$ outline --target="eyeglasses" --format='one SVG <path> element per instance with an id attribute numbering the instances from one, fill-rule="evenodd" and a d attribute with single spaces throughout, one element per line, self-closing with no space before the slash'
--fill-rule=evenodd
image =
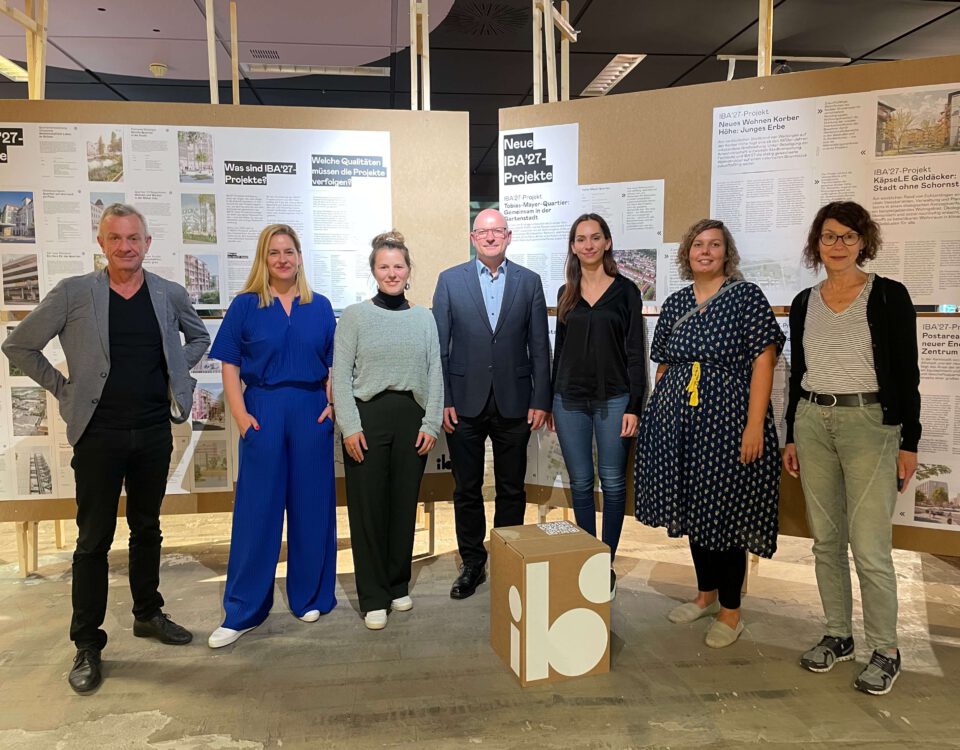
<path id="1" fill-rule="evenodd" d="M 492 227 L 494 228 L 475 229 L 471 232 L 474 237 L 481 238 L 491 234 L 497 239 L 501 239 L 505 238 L 509 231 L 506 227 Z"/>
<path id="2" fill-rule="evenodd" d="M 855 231 L 851 231 L 841 235 L 828 231 L 821 234 L 819 239 L 822 245 L 828 247 L 834 246 L 839 238 L 845 246 L 854 246 L 860 239 L 861 235 Z"/>

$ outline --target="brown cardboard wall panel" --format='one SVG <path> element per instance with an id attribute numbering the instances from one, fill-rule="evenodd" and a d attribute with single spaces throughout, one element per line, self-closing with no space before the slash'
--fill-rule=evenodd
<path id="1" fill-rule="evenodd" d="M 339 109 L 191 104 L 166 104 L 119 102 L 9 100 L 0 102 L 5 122 L 140 124 L 323 130 L 390 131 L 393 225 L 405 234 L 414 265 L 409 297 L 414 304 L 430 305 L 439 271 L 468 259 L 469 205 L 469 118 L 467 113 L 427 111 Z M 22 521 L 73 518 L 76 512 L 75 500 L 67 498 L 0 502 L 0 521 Z M 234 492 L 167 496 L 163 513 L 182 513 L 231 511 Z M 425 475 L 422 496 L 423 500 L 449 500 L 452 496 L 452 478 L 448 475 Z M 344 503 L 343 482 L 338 479 L 338 499 Z M 15 317 L 8 313 L 1 313 L 0 319 Z M 392 227 L 382 227 L 373 232 L 385 231 Z M 365 255 L 370 248 L 358 248 Z"/>
<path id="2" fill-rule="evenodd" d="M 664 242 L 676 242 L 691 224 L 708 215 L 710 204 L 712 125 L 715 107 L 960 81 L 960 55 L 898 62 L 848 66 L 828 70 L 740 80 L 500 110 L 500 130 L 507 130 L 570 123 L 579 123 L 579 178 L 581 184 L 653 179 L 665 179 Z M 934 529 L 894 526 L 895 547 L 960 557 L 960 533 Z M 799 482 L 784 474 L 781 489 L 781 534 L 808 535 L 803 497 Z M 563 506 L 568 505 L 568 492 L 543 487 L 540 502 Z"/>

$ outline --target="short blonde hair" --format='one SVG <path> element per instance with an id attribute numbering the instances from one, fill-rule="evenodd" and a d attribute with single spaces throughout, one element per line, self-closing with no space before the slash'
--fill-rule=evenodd
<path id="1" fill-rule="evenodd" d="M 296 284 L 301 304 L 310 304 L 313 294 L 303 270 L 301 245 L 297 233 L 291 226 L 284 224 L 272 224 L 267 226 L 261 231 L 258 241 L 255 259 L 245 284 L 238 294 L 249 293 L 256 293 L 259 297 L 259 307 L 263 308 L 272 306 L 275 298 L 270 289 L 268 262 L 269 244 L 276 235 L 286 235 L 291 239 L 297 251 L 300 261 L 296 278 Z"/>

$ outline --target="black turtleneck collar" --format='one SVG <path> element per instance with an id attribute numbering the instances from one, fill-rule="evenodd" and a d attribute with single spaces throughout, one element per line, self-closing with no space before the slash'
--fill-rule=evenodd
<path id="1" fill-rule="evenodd" d="M 390 310 L 406 310 L 411 307 L 403 292 L 397 295 L 386 294 L 382 290 L 378 290 L 377 294 L 372 299 L 373 303 L 378 307 Z"/>

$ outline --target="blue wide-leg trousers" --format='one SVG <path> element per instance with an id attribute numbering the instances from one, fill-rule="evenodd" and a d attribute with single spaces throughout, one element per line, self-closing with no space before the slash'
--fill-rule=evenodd
<path id="1" fill-rule="evenodd" d="M 271 388 L 249 387 L 244 395 L 247 410 L 259 423 L 260 430 L 249 429 L 239 442 L 239 467 L 226 586 L 224 594 L 225 627 L 237 630 L 253 627 L 265 620 L 272 606 L 275 575 L 280 552 L 285 511 L 287 515 L 287 592 L 290 609 L 298 617 L 312 610 L 328 613 L 336 604 L 336 504 L 333 454 L 333 424 L 330 418 L 319 424 L 316 420 L 327 404 L 324 389 L 283 386 Z"/>

